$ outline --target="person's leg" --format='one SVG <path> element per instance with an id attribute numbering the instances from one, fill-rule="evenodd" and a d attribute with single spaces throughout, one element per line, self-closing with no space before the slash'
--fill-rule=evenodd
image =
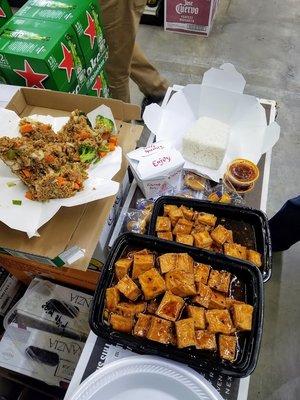
<path id="1" fill-rule="evenodd" d="M 135 43 L 131 65 L 131 70 L 130 77 L 138 86 L 141 92 L 147 97 L 149 96 L 154 97 L 163 97 L 165 94 L 170 84 L 166 79 L 162 77 L 154 66 L 147 59 L 137 43 Z"/>
<path id="2" fill-rule="evenodd" d="M 282 251 L 286 250 L 294 244 L 300 240 L 300 195 L 298 197 L 288 200 L 280 210 L 270 219 L 269 224 L 271 233 L 272 245 L 273 251 Z"/>

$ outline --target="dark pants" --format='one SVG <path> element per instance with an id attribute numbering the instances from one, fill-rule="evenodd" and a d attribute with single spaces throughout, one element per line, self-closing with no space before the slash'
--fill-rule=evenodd
<path id="1" fill-rule="evenodd" d="M 282 251 L 286 250 L 294 244 L 300 240 L 300 195 L 298 197 L 288 200 L 280 210 L 271 218 L 269 222 L 271 234 L 273 251 Z"/>

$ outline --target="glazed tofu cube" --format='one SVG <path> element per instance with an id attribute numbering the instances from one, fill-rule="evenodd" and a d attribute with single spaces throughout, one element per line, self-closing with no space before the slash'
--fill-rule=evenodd
<path id="1" fill-rule="evenodd" d="M 113 287 L 106 289 L 106 308 L 110 311 L 115 311 L 117 307 L 120 300 L 120 295 L 119 291 L 115 285 L 114 287 Z"/>
<path id="2" fill-rule="evenodd" d="M 231 309 L 231 307 L 235 304 L 245 304 L 244 302 L 234 299 L 235 298 L 226 297 L 226 307 L 227 309 Z"/>
<path id="3" fill-rule="evenodd" d="M 179 234 L 190 234 L 190 231 L 191 233 L 193 227 L 193 223 L 190 221 L 186 219 L 182 218 L 180 218 L 176 224 L 174 230 L 173 228 L 173 233 L 174 235 Z"/>
<path id="4" fill-rule="evenodd" d="M 197 224 L 197 226 L 196 224 L 191 232 L 192 235 L 196 234 L 200 232 L 208 231 L 209 232 L 211 228 L 205 225 L 201 224 Z"/>
<path id="5" fill-rule="evenodd" d="M 138 318 L 136 323 L 134 327 L 133 334 L 136 336 L 142 337 L 146 337 L 149 330 L 152 316 L 151 315 L 143 314 L 138 314 Z"/>
<path id="6" fill-rule="evenodd" d="M 173 211 L 178 209 L 179 208 L 175 205 L 164 205 L 164 216 L 169 216 L 170 213 L 173 209 Z"/>
<path id="7" fill-rule="evenodd" d="M 247 257 L 248 261 L 249 261 L 258 267 L 261 267 L 262 263 L 261 259 L 261 255 L 260 253 L 253 250 L 247 250 Z"/>
<path id="8" fill-rule="evenodd" d="M 185 206 L 181 205 L 181 207 L 180 208 L 183 214 L 184 218 L 190 221 L 193 219 L 194 211 L 191 209 Z"/>
<path id="9" fill-rule="evenodd" d="M 232 243 L 234 242 L 233 237 L 233 232 L 232 230 L 228 230 L 228 235 L 226 241 L 226 243 Z"/>
<path id="10" fill-rule="evenodd" d="M 205 318 L 205 311 L 203 307 L 200 307 L 189 305 L 187 307 L 188 316 L 194 319 L 194 325 L 195 329 L 205 329 L 205 323 L 206 325 Z"/>
<path id="11" fill-rule="evenodd" d="M 153 268 L 138 276 L 140 277 L 138 277 L 143 293 L 146 300 L 149 300 L 165 292 L 166 288 L 165 287 L 165 282 L 161 275 L 159 273 L 155 268 Z"/>
<path id="12" fill-rule="evenodd" d="M 196 330 L 195 335 L 195 341 L 196 347 L 197 349 L 208 350 L 213 350 L 213 351 L 217 349 L 216 336 L 215 334 L 210 332 L 206 330 Z"/>
<path id="13" fill-rule="evenodd" d="M 233 315 L 233 319 L 235 327 L 239 330 L 248 331 L 250 331 L 252 327 L 253 306 L 252 306 L 248 304 L 233 304 L 232 307 Z"/>
<path id="14" fill-rule="evenodd" d="M 151 314 L 155 314 L 157 310 L 159 305 L 159 301 L 157 299 L 153 299 L 149 301 L 147 305 L 147 313 Z"/>
<path id="15" fill-rule="evenodd" d="M 221 292 L 228 293 L 231 281 L 231 275 L 229 272 L 225 271 L 220 271 L 212 270 L 208 281 L 208 286 Z"/>
<path id="16" fill-rule="evenodd" d="M 197 222 L 201 224 L 208 225 L 212 227 L 214 227 L 216 223 L 217 219 L 217 217 L 212 214 L 201 212 L 197 214 Z"/>
<path id="17" fill-rule="evenodd" d="M 230 204 L 232 200 L 230 195 L 228 193 L 224 193 L 221 197 L 219 201 L 220 201 L 220 203 L 226 204 Z"/>
<path id="18" fill-rule="evenodd" d="M 173 340 L 172 326 L 172 322 L 162 319 L 158 317 L 152 316 L 151 319 L 150 326 L 147 334 L 147 338 L 150 340 L 156 341 L 164 344 L 168 344 L 172 342 Z"/>
<path id="19" fill-rule="evenodd" d="M 212 296 L 212 291 L 208 286 L 203 284 L 200 282 L 198 285 L 197 296 L 194 297 L 193 301 L 198 304 L 206 308 L 208 308 L 210 302 L 211 294 Z"/>
<path id="20" fill-rule="evenodd" d="M 228 334 L 234 332 L 234 328 L 231 319 L 230 314 L 228 310 L 220 310 L 214 309 L 216 310 L 207 310 L 206 313 L 206 320 L 208 324 L 208 329 L 210 332 L 217 333 L 223 333 Z"/>
<path id="21" fill-rule="evenodd" d="M 158 316 L 168 320 L 171 321 L 175 322 L 178 318 L 184 305 L 184 300 L 180 297 L 175 295 L 168 291 L 167 291 L 164 296 L 156 312 Z"/>
<path id="22" fill-rule="evenodd" d="M 196 289 L 194 281 L 194 275 L 185 271 L 179 270 L 174 270 L 168 272 L 165 276 L 166 286 L 167 290 L 178 296 L 183 297 L 191 296 L 196 294 Z"/>
<path id="23" fill-rule="evenodd" d="M 178 270 L 185 271 L 188 273 L 193 274 L 194 268 L 194 262 L 192 257 L 187 253 L 178 253 L 177 255 L 177 259 L 175 269 Z"/>
<path id="24" fill-rule="evenodd" d="M 205 231 L 193 234 L 194 238 L 194 246 L 200 248 L 204 248 L 209 249 L 211 246 L 213 242 L 213 241 L 208 231 L 205 230 Z"/>
<path id="25" fill-rule="evenodd" d="M 237 258 L 246 260 L 247 258 L 247 248 L 239 244 L 233 243 L 225 243 L 224 246 L 224 253 L 229 256 Z"/>
<path id="26" fill-rule="evenodd" d="M 166 253 L 157 258 L 159 259 L 158 260 L 160 268 L 162 274 L 169 272 L 171 270 L 175 269 L 177 261 L 177 254 L 175 253 Z"/>
<path id="27" fill-rule="evenodd" d="M 204 284 L 207 284 L 209 275 L 210 273 L 211 267 L 208 265 L 200 263 L 196 263 L 194 269 L 195 282 L 200 282 Z"/>
<path id="28" fill-rule="evenodd" d="M 131 333 L 133 328 L 134 322 L 132 317 L 127 317 L 117 314 L 112 313 L 110 317 L 110 324 L 114 330 L 115 330 L 126 333 Z"/>
<path id="29" fill-rule="evenodd" d="M 216 202 L 215 203 L 220 201 L 220 199 L 219 195 L 215 192 L 214 192 L 210 194 L 207 199 L 212 202 Z"/>
<path id="30" fill-rule="evenodd" d="M 225 243 L 229 234 L 229 232 L 223 225 L 219 225 L 211 232 L 211 236 L 212 238 L 217 244 L 222 245 Z"/>
<path id="31" fill-rule="evenodd" d="M 181 234 L 177 234 L 176 237 L 176 242 L 188 245 L 193 245 L 194 239 L 192 235 Z"/>
<path id="32" fill-rule="evenodd" d="M 224 295 L 218 292 L 212 290 L 212 292 L 208 308 L 211 309 L 225 309 L 226 307 L 226 299 Z"/>
<path id="33" fill-rule="evenodd" d="M 156 232 L 169 231 L 171 231 L 171 222 L 170 218 L 162 216 L 158 216 L 156 222 Z"/>
<path id="34" fill-rule="evenodd" d="M 157 235 L 158 238 L 171 241 L 173 240 L 173 235 L 171 231 L 169 232 L 158 232 Z"/>
<path id="35" fill-rule="evenodd" d="M 175 226 L 180 218 L 183 218 L 183 213 L 181 209 L 177 207 L 175 208 L 177 209 L 173 208 L 171 209 L 169 213 L 169 215 L 171 222 L 172 226 Z"/>
<path id="36" fill-rule="evenodd" d="M 236 355 L 237 342 L 237 338 L 236 336 L 232 336 L 221 334 L 219 337 L 219 351 L 220 357 L 231 362 L 235 361 Z"/>
<path id="37" fill-rule="evenodd" d="M 124 316 L 133 316 L 137 314 L 141 313 L 145 311 L 147 305 L 145 302 L 135 303 L 120 302 L 117 306 L 118 307 L 116 309 L 118 313 Z"/>
<path id="38" fill-rule="evenodd" d="M 195 339 L 194 322 L 193 318 L 186 318 L 188 319 L 183 319 L 179 321 L 175 322 L 176 333 L 177 339 L 177 344 L 178 348 L 183 348 L 196 345 L 195 344 Z"/>
<path id="39" fill-rule="evenodd" d="M 140 275 L 148 270 L 152 268 L 154 268 L 154 262 L 155 264 L 154 255 L 152 254 L 145 254 L 147 255 L 139 254 L 135 254 L 133 260 L 132 279 L 135 279 Z"/>
<path id="40" fill-rule="evenodd" d="M 129 275 L 129 271 L 132 264 L 133 260 L 129 258 L 120 258 L 115 264 L 115 273 L 118 280 L 122 279 L 125 275 Z"/>
<path id="41" fill-rule="evenodd" d="M 139 288 L 131 278 L 127 275 L 125 275 L 118 283 L 116 286 L 121 293 L 126 297 L 131 300 L 134 301 L 141 295 L 141 292 Z"/>

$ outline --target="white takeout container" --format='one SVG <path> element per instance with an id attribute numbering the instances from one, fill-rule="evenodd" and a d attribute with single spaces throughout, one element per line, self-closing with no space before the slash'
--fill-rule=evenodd
<path id="1" fill-rule="evenodd" d="M 149 146 L 137 149 L 127 154 L 127 158 L 133 174 L 139 186 L 146 198 L 154 198 L 171 190 L 177 190 L 179 187 L 181 179 L 181 174 L 184 164 L 184 160 L 180 152 L 167 142 L 165 141 L 161 141 L 152 144 Z"/>
<path id="2" fill-rule="evenodd" d="M 161 107 L 156 104 L 152 104 L 146 107 L 143 118 L 149 129 L 155 134 L 158 141 L 167 140 L 180 152 L 182 148 L 182 139 L 185 134 L 195 123 L 201 117 L 208 117 L 216 119 L 231 126 L 227 149 L 222 163 L 219 169 L 215 170 L 185 161 L 184 168 L 207 176 L 217 182 L 221 179 L 226 170 L 227 165 L 235 158 L 246 158 L 257 164 L 261 156 L 275 145 L 280 135 L 280 128 L 276 121 L 267 126 L 265 111 L 257 98 L 243 93 L 246 83 L 244 77 L 238 72 L 232 64 L 227 63 L 218 68 L 212 68 L 205 73 L 201 84 L 191 84 L 186 86 L 180 91 L 174 94 L 166 106 Z"/>

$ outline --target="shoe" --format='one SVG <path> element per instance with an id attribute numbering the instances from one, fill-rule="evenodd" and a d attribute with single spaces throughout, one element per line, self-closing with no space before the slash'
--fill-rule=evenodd
<path id="1" fill-rule="evenodd" d="M 144 97 L 144 98 L 141 105 L 141 115 L 143 116 L 145 109 L 148 105 L 155 103 L 159 105 L 161 105 L 162 102 L 165 96 L 146 96 L 148 97 Z"/>

